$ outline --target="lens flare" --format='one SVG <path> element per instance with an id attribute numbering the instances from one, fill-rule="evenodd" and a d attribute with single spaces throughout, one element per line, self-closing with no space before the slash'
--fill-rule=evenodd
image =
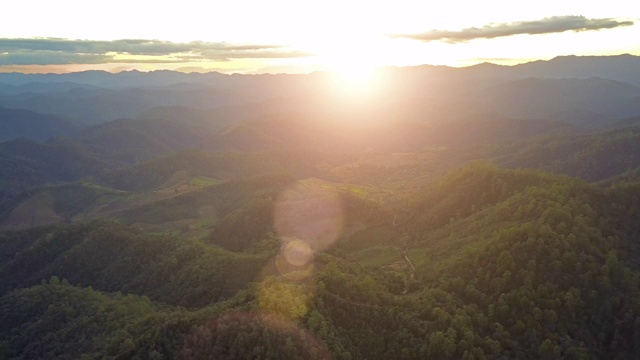
<path id="1" fill-rule="evenodd" d="M 309 255 L 309 259 L 303 262 L 301 258 L 294 255 L 293 262 L 291 259 L 287 259 L 287 255 L 283 250 L 275 257 L 275 268 L 280 275 L 289 280 L 294 281 L 302 281 L 313 274 L 314 266 L 313 262 L 311 261 L 312 251 Z M 296 265 L 296 263 L 300 264 L 302 265 Z"/>
<path id="2" fill-rule="evenodd" d="M 274 225 L 281 243 L 280 251 L 269 265 L 265 267 L 257 291 L 258 307 L 262 312 L 279 316 L 294 321 L 298 320 L 307 314 L 311 303 L 315 297 L 317 288 L 316 279 L 312 276 L 314 272 L 314 257 L 316 252 L 326 249 L 337 240 L 342 230 L 343 222 L 342 202 L 336 193 L 315 182 L 299 182 L 282 193 L 276 203 L 274 211 Z"/>
<path id="3" fill-rule="evenodd" d="M 277 276 L 267 276 L 260 284 L 258 295 L 258 305 L 261 311 L 266 313 L 280 316 L 290 320 L 297 320 L 305 316 L 309 309 L 309 306 L 315 294 L 312 287 L 307 286 L 307 284 L 293 281 Z"/>
<path id="4" fill-rule="evenodd" d="M 311 260 L 313 255 L 313 251 L 307 243 L 298 239 L 290 241 L 284 246 L 283 253 L 285 259 L 291 264 L 297 267 L 301 267 L 306 265 Z"/>
<path id="5" fill-rule="evenodd" d="M 274 224 L 277 232 L 281 239 L 294 238 L 306 243 L 311 250 L 318 251 L 326 249 L 336 241 L 341 233 L 343 222 L 343 213 L 342 204 L 336 193 L 317 185 L 299 183 L 283 193 L 276 205 L 274 216 Z M 292 245 L 298 248 L 298 252 L 302 251 L 299 245 Z"/>

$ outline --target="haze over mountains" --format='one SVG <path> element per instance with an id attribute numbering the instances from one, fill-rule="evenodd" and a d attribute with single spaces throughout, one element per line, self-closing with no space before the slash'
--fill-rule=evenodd
<path id="1" fill-rule="evenodd" d="M 640 56 L 622 55 L 607 57 L 561 57 L 509 67 L 485 64 L 464 68 L 429 66 L 381 69 L 368 84 L 353 85 L 330 73 L 259 75 L 187 74 L 169 71 L 108 73 L 96 71 L 66 74 L 0 74 L 0 358 L 246 358 L 363 359 L 634 358 L 640 349 L 640 247 L 640 155 Z"/>
<path id="2" fill-rule="evenodd" d="M 428 65 L 410 68 L 389 68 L 380 70 L 381 84 L 380 95 L 384 104 L 419 99 L 427 106 L 449 110 L 460 107 L 461 103 L 471 107 L 465 113 L 494 112 L 513 117 L 530 118 L 545 118 L 554 114 L 569 113 L 581 110 L 608 117 L 638 112 L 635 106 L 640 78 L 637 74 L 638 57 L 627 55 L 606 57 L 561 57 L 548 61 L 540 61 L 511 67 L 485 64 L 464 68 L 452 68 Z M 29 74 L 7 73 L 0 74 L 0 106 L 53 114 L 85 124 L 95 124 L 124 117 L 135 118 L 157 106 L 181 106 L 199 109 L 208 109 L 255 103 L 278 98 L 325 96 L 335 91 L 335 76 L 327 73 L 315 73 L 308 75 L 225 75 L 218 73 L 190 74 L 168 71 L 157 71 L 146 73 L 134 71 L 115 74 L 95 70 L 81 73 L 61 74 Z M 570 94 L 573 98 L 565 104 L 553 100 Z M 591 103 L 598 94 L 608 96 L 599 103 Z M 534 111 L 536 103 L 541 107 L 552 107 Z M 518 112 L 521 104 L 525 110 Z"/>
<path id="3" fill-rule="evenodd" d="M 45 157 L 62 150 L 55 158 L 75 159 L 90 158 L 104 164 L 103 169 L 125 167 L 190 148 L 219 152 L 238 151 L 290 150 L 304 147 L 352 152 L 413 152 L 440 148 L 449 150 L 474 145 L 485 145 L 546 134 L 576 135 L 640 116 L 640 76 L 640 58 L 628 55 L 607 57 L 564 57 L 509 67 L 486 64 L 465 68 L 424 66 L 412 68 L 388 68 L 378 72 L 374 88 L 363 94 L 350 94 L 351 89 L 333 74 L 317 73 L 306 75 L 259 75 L 187 74 L 168 71 L 111 73 L 93 71 L 68 74 L 0 74 L 2 140 L 26 138 L 40 143 L 18 140 L 2 143 L 3 162 L 12 163 L 13 174 L 40 172 Z M 61 171 L 77 178 L 96 174 L 80 164 L 77 171 Z M 31 162 L 16 161 L 17 149 L 26 146 L 31 150 L 19 154 Z M 20 179 L 22 190 L 33 182 Z M 74 161 L 66 161 L 62 168 L 75 167 Z M 55 178 L 35 181 L 44 184 Z"/>

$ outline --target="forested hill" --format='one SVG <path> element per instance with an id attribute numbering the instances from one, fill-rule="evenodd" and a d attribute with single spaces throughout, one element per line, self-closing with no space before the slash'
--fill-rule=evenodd
<path id="1" fill-rule="evenodd" d="M 637 324 L 640 312 L 638 237 L 640 233 L 640 184 L 604 188 L 571 178 L 533 171 L 503 170 L 484 164 L 474 164 L 455 171 L 410 201 L 396 219 L 383 221 L 358 220 L 333 248 L 315 254 L 314 266 L 285 271 L 278 266 L 282 253 L 270 230 L 263 230 L 263 245 L 248 252 L 230 252 L 213 245 L 171 236 L 148 235 L 119 225 L 103 222 L 40 228 L 4 233 L 0 242 L 1 306 L 3 350 L 6 357 L 76 358 L 81 355 L 138 358 L 243 358 L 252 357 L 331 358 L 342 359 L 365 358 L 633 358 L 639 350 L 640 331 Z M 367 208 L 348 206 L 351 219 L 359 213 L 373 215 Z M 415 271 L 402 260 L 403 252 L 415 266 Z M 378 234 L 362 241 L 364 234 Z M 230 226 L 247 227 L 245 222 Z"/>
<path id="2" fill-rule="evenodd" d="M 616 176 L 640 166 L 640 160 L 635 154 L 640 153 L 640 127 L 632 126 L 619 129 L 607 130 L 593 134 L 584 134 L 569 136 L 554 136 L 535 138 L 519 144 L 501 149 L 495 161 L 501 165 L 514 168 L 518 167 L 537 168 L 582 178 L 588 181 L 595 181 L 604 180 Z"/>

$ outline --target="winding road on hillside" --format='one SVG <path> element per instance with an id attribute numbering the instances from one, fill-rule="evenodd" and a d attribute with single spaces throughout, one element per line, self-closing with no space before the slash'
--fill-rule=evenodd
<path id="1" fill-rule="evenodd" d="M 405 249 L 403 252 L 403 256 L 405 260 L 411 268 L 412 270 L 410 274 L 410 279 L 413 279 L 414 277 L 415 272 L 416 268 L 415 267 L 408 257 L 407 254 L 407 250 L 409 249 Z"/>

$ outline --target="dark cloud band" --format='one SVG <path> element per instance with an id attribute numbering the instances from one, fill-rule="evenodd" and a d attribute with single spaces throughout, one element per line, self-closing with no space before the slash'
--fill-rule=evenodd
<path id="1" fill-rule="evenodd" d="M 232 44 L 221 42 L 216 43 L 199 41 L 186 43 L 179 43 L 157 40 L 128 39 L 109 41 L 79 40 L 52 38 L 6 39 L 0 39 L 0 65 L 38 65 L 61 64 L 93 64 L 117 62 L 125 62 L 138 63 L 142 62 L 163 63 L 177 63 L 193 61 L 226 61 L 231 59 L 252 58 L 289 58 L 309 56 L 309 54 L 288 49 L 278 45 L 250 44 Z M 138 56 L 144 56 L 144 59 L 117 59 L 117 55 Z"/>
<path id="2" fill-rule="evenodd" d="M 431 41 L 443 41 L 451 43 L 455 43 L 464 42 L 476 39 L 488 39 L 523 34 L 540 34 L 557 33 L 569 31 L 593 31 L 633 25 L 633 21 L 619 21 L 610 18 L 594 19 L 589 19 L 582 16 L 555 16 L 539 20 L 508 23 L 491 24 L 478 28 L 476 27 L 468 28 L 458 31 L 452 31 L 434 30 L 418 34 L 396 34 L 390 36 L 397 38 L 406 38 L 428 42 Z"/>

